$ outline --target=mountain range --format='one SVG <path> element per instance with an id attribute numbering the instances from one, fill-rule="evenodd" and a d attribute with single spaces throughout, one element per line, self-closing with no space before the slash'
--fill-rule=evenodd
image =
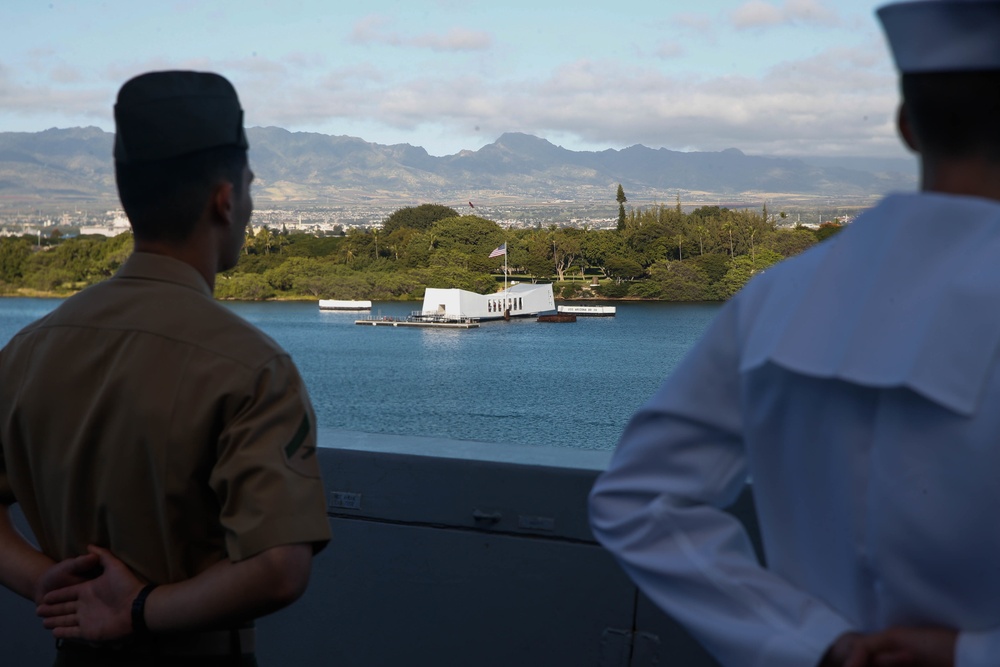
<path id="1" fill-rule="evenodd" d="M 735 148 L 716 152 L 681 152 L 635 145 L 621 150 L 571 151 L 529 134 L 508 133 L 478 150 L 437 157 L 409 144 L 380 145 L 352 137 L 288 131 L 277 127 L 255 127 L 247 130 L 251 148 L 251 163 L 256 175 L 254 195 L 258 202 L 286 202 L 354 204 L 404 201 L 448 203 L 472 198 L 496 202 L 609 201 L 621 182 L 630 201 L 672 201 L 676 195 L 779 197 L 783 195 L 862 198 L 875 197 L 891 190 L 915 188 L 915 165 L 903 159 L 838 161 L 829 158 L 799 159 L 747 155 Z M 0 132 L 0 200 L 100 201 L 116 199 L 111 154 L 114 135 L 95 127 L 45 130 L 33 133 Z"/>

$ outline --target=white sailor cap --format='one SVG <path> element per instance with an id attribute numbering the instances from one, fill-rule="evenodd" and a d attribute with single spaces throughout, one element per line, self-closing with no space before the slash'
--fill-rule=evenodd
<path id="1" fill-rule="evenodd" d="M 1000 70 L 1000 0 L 913 0 L 882 6 L 877 12 L 891 48 L 897 67 L 901 73 L 918 73 L 963 71 Z"/>

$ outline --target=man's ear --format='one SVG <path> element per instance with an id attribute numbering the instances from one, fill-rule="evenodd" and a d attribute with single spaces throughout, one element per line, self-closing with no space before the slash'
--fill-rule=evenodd
<path id="1" fill-rule="evenodd" d="M 920 153 L 920 146 L 911 124 L 905 103 L 901 103 L 897 112 L 897 127 L 900 135 L 907 146 L 916 153 Z"/>
<path id="2" fill-rule="evenodd" d="M 232 223 L 233 199 L 234 186 L 231 182 L 223 180 L 218 182 L 213 188 L 210 203 L 211 210 L 213 214 L 213 220 L 218 220 L 225 223 L 227 226 Z"/>

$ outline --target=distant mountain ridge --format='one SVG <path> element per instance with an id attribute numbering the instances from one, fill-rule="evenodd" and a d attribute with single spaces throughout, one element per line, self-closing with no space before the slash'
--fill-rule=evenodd
<path id="1" fill-rule="evenodd" d="M 631 201 L 671 201 L 677 193 L 710 193 L 731 196 L 748 193 L 775 193 L 837 197 L 872 197 L 897 189 L 913 189 L 917 180 L 914 171 L 890 169 L 894 163 L 872 160 L 872 170 L 839 166 L 831 159 L 807 160 L 746 155 L 735 148 L 717 152 L 679 152 L 636 145 L 622 150 L 609 149 L 597 152 L 567 150 L 535 136 L 510 132 L 478 150 L 437 157 L 409 144 L 379 145 L 353 137 L 289 131 L 274 127 L 249 128 L 252 165 L 257 175 L 254 194 L 260 201 L 282 201 L 358 203 L 400 200 L 448 202 L 473 197 L 514 201 L 607 201 L 621 182 Z M 0 199 L 45 198 L 72 201 L 115 199 L 112 153 L 113 135 L 96 127 L 47 130 L 35 133 L 0 132 Z"/>

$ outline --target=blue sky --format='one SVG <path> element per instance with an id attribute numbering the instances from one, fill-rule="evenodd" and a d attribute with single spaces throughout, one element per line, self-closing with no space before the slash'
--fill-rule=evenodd
<path id="1" fill-rule="evenodd" d="M 720 150 L 733 147 L 752 154 L 898 157 L 906 154 L 895 135 L 896 83 L 890 57 L 874 15 L 875 2 L 859 0 L 580 0 L 569 2 L 542 0 L 370 0 L 348 3 L 331 0 L 51 0 L 4 0 L 0 21 L 0 131 L 39 131 L 47 128 L 93 125 L 113 131 L 111 108 L 120 83 L 147 70 L 183 68 L 219 71 L 237 85 L 249 125 L 353 136 L 382 144 L 409 143 L 439 155 L 479 149 L 509 130 L 530 133 L 572 150 L 620 149 L 635 144 L 679 150 Z"/>

